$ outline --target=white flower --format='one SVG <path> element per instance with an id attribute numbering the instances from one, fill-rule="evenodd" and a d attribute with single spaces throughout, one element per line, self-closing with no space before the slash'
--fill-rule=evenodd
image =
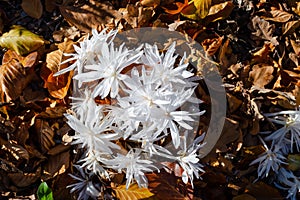
<path id="1" fill-rule="evenodd" d="M 178 66 L 175 67 L 175 62 L 178 55 L 174 55 L 175 51 L 175 47 L 176 43 L 174 41 L 170 46 L 165 54 L 159 54 L 159 52 L 156 44 L 152 46 L 148 44 L 145 45 L 145 50 L 144 48 L 145 55 L 143 55 L 141 59 L 143 63 L 144 64 L 153 68 L 154 74 L 154 80 L 155 78 L 157 84 L 162 85 L 167 85 L 171 84 L 172 85 L 180 83 L 182 88 L 187 86 L 187 82 L 186 78 L 193 76 L 193 73 L 190 72 L 186 70 L 188 64 L 184 64 L 185 58 L 185 54 L 183 57 L 180 62 Z"/>
<path id="2" fill-rule="evenodd" d="M 145 173 L 149 172 L 153 172 L 153 169 L 157 168 L 153 164 L 152 166 L 152 161 L 148 160 L 142 159 L 141 150 L 137 148 L 134 152 L 132 148 L 126 155 L 119 154 L 114 158 L 110 160 L 105 161 L 105 164 L 109 167 L 116 170 L 120 173 L 124 170 L 126 174 L 126 189 L 128 189 L 130 185 L 134 178 L 140 188 L 141 187 L 147 187 L 148 185 L 148 181 L 146 175 L 145 177 Z"/>
<path id="3" fill-rule="evenodd" d="M 119 49 L 114 49 L 114 43 L 110 43 L 110 47 L 107 43 L 103 43 L 101 47 L 101 54 L 97 54 L 97 60 L 95 63 L 85 66 L 86 69 L 91 70 L 77 75 L 73 77 L 83 82 L 89 82 L 97 80 L 100 80 L 100 83 L 94 88 L 93 97 L 99 96 L 100 94 L 101 98 L 105 98 L 110 92 L 110 97 L 114 98 L 118 95 L 119 91 L 119 86 L 124 79 L 127 76 L 121 73 L 124 68 L 138 61 L 143 52 L 142 51 L 137 54 L 133 55 L 131 53 L 127 48 L 124 48 L 124 44 L 119 47 Z"/>
<path id="4" fill-rule="evenodd" d="M 287 170 L 283 168 L 282 167 L 279 171 L 277 179 L 281 183 L 286 187 L 282 187 L 277 184 L 275 185 L 279 188 L 284 190 L 288 190 L 288 195 L 286 196 L 287 200 L 289 198 L 292 200 L 297 200 L 297 194 L 300 193 L 300 178 L 296 176 L 290 171 Z"/>
<path id="5" fill-rule="evenodd" d="M 295 144 L 298 152 L 299 150 L 300 152 L 300 110 L 294 110 L 296 111 L 289 110 L 291 111 L 281 111 L 281 112 L 265 114 L 271 121 L 275 123 L 283 126 L 265 138 L 265 140 L 270 141 L 270 140 L 275 144 L 280 144 L 289 142 L 290 148 L 290 152 L 293 152 L 293 145 Z M 287 115 L 288 116 L 283 116 L 283 115 Z"/>
<path id="6" fill-rule="evenodd" d="M 71 102 L 72 107 L 71 109 L 75 112 L 77 117 L 82 121 L 87 121 L 91 120 L 88 118 L 96 119 L 98 118 L 99 120 L 103 118 L 104 116 L 102 111 L 104 106 L 100 105 L 97 105 L 95 101 L 92 97 L 92 91 L 87 87 L 82 91 L 80 90 L 78 95 L 76 96 L 78 97 L 70 97 L 71 100 L 72 98 L 72 104 Z"/>
<path id="7" fill-rule="evenodd" d="M 88 151 L 81 160 L 78 161 L 78 163 L 81 163 L 81 167 L 84 168 L 85 168 L 90 171 L 101 176 L 101 177 L 109 179 L 109 175 L 106 170 L 105 170 L 101 164 L 101 162 L 106 158 L 102 158 L 102 156 L 105 157 L 103 156 L 107 157 L 109 155 L 103 155 L 100 153 L 96 151 Z"/>
<path id="8" fill-rule="evenodd" d="M 66 60 L 62 63 L 62 64 L 75 60 L 75 63 L 74 63 L 68 67 L 57 72 L 55 75 L 56 76 L 60 75 L 72 70 L 76 69 L 78 73 L 82 73 L 84 70 L 84 66 L 88 64 L 93 64 L 97 55 L 101 54 L 100 49 L 101 45 L 105 43 L 106 43 L 110 44 L 112 40 L 113 40 L 117 33 L 117 30 L 113 31 L 110 31 L 110 32 L 106 34 L 107 29 L 102 30 L 99 34 L 94 28 L 92 31 L 92 35 L 90 39 L 86 39 L 80 42 L 78 46 L 74 45 L 74 47 L 75 53 L 68 54 L 68 53 L 64 54 L 67 56 L 71 56 L 72 57 Z"/>
<path id="9" fill-rule="evenodd" d="M 112 130 L 113 129 L 111 120 L 110 120 L 106 117 L 101 120 L 100 119 L 98 123 L 97 121 L 97 117 L 94 117 L 94 120 L 88 121 L 85 123 L 82 122 L 74 116 L 69 114 L 64 115 L 68 120 L 68 124 L 74 131 L 75 129 L 75 136 L 72 137 L 76 140 L 72 143 L 75 144 L 81 144 L 83 148 L 84 147 L 88 147 L 88 151 L 98 151 L 102 153 L 106 153 L 113 154 L 112 149 L 120 149 L 120 147 L 116 144 L 110 141 L 119 139 L 118 133 L 107 133 L 107 132 Z"/>
<path id="10" fill-rule="evenodd" d="M 256 159 L 249 164 L 252 165 L 258 163 L 259 163 L 258 170 L 257 168 L 258 173 L 258 177 L 261 178 L 268 177 L 269 173 L 271 169 L 276 173 L 277 173 L 282 163 L 283 164 L 288 164 L 284 161 L 286 160 L 285 156 L 282 155 L 281 148 L 279 145 L 272 146 L 272 147 L 270 150 L 263 140 L 262 140 L 260 136 L 259 138 L 263 144 L 263 145 L 266 150 L 263 154 L 262 154 Z"/>
<path id="11" fill-rule="evenodd" d="M 188 131 L 186 131 L 184 136 L 182 137 L 181 138 L 181 150 L 177 152 L 178 156 L 176 158 L 177 161 L 180 165 L 184 171 L 183 170 L 182 177 L 182 181 L 186 184 L 189 178 L 192 186 L 193 188 L 193 178 L 194 174 L 198 179 L 200 177 L 199 172 L 204 172 L 203 167 L 204 166 L 199 163 L 199 159 L 197 154 L 200 148 L 201 148 L 206 144 L 199 144 L 204 138 L 204 134 L 195 139 L 192 144 L 187 147 Z"/>
<path id="12" fill-rule="evenodd" d="M 91 179 L 93 175 L 93 174 L 86 172 L 82 167 L 78 165 L 74 165 L 74 166 L 80 174 L 77 176 L 70 174 L 69 175 L 74 179 L 80 182 L 76 183 L 67 186 L 67 188 L 73 188 L 69 191 L 72 193 L 76 191 L 79 192 L 78 198 L 76 199 L 81 200 L 88 200 L 89 198 L 96 199 L 100 194 L 100 188 L 99 188 L 93 183 Z"/>

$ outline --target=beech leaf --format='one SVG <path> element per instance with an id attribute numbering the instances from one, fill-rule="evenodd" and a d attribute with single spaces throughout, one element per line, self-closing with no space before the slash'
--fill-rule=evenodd
<path id="1" fill-rule="evenodd" d="M 34 19 L 39 19 L 42 15 L 43 11 L 43 7 L 41 1 L 42 0 L 22 0 L 22 4 L 21 5 L 23 10 L 31 17 L 36 18 Z"/>
<path id="2" fill-rule="evenodd" d="M 46 121 L 40 119 L 36 119 L 35 122 L 35 127 L 37 135 L 38 141 L 38 142 L 43 153 L 47 152 L 50 148 L 54 146 L 55 144 L 53 137 L 54 137 L 54 132 L 49 125 L 50 124 Z"/>
<path id="3" fill-rule="evenodd" d="M 115 193 L 117 198 L 122 199 L 128 199 L 133 200 L 146 199 L 146 198 L 150 200 L 154 195 L 153 193 L 148 190 L 150 189 L 144 188 L 139 188 L 139 186 L 135 183 L 136 184 L 132 184 L 128 189 L 127 191 L 126 186 L 127 185 L 121 185 L 115 188 L 114 189 Z"/>
<path id="4" fill-rule="evenodd" d="M 5 48 L 16 51 L 18 55 L 23 55 L 34 51 L 44 45 L 45 41 L 39 36 L 22 27 L 23 26 L 14 25 L 9 32 L 3 34 L 0 38 L 0 47 Z"/>
<path id="5" fill-rule="evenodd" d="M 0 89 L 0 93 L 5 94 L 6 100 L 7 101 L 14 100 L 18 98 L 22 93 L 25 88 L 32 78 L 33 67 L 36 61 L 37 57 L 37 53 L 35 52 L 34 52 L 30 54 L 26 58 L 19 56 L 14 57 L 15 52 L 11 51 L 7 51 L 5 54 L 3 59 L 4 63 L 1 67 L 0 78 L 0 82 L 1 86 Z M 25 64 L 25 66 L 22 65 Z"/>
<path id="6" fill-rule="evenodd" d="M 209 12 L 209 11 L 211 7 L 212 0 L 194 0 L 194 4 L 197 10 L 196 14 L 202 19 L 206 17 Z"/>

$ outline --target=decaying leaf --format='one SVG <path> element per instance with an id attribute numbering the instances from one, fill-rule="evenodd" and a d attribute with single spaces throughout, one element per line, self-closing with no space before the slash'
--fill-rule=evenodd
<path id="1" fill-rule="evenodd" d="M 37 54 L 38 53 L 34 52 L 30 54 L 26 57 L 16 56 L 15 58 L 13 51 L 7 51 L 3 59 L 3 63 L 5 63 L 1 66 L 0 79 L 1 86 L 0 90 L 1 96 L 5 95 L 6 98 L 5 98 L 7 102 L 11 100 L 14 100 L 18 98 L 22 93 L 22 92 L 30 81 L 31 81 L 33 73 L 34 68 L 33 68 L 35 63 L 37 59 Z M 2 99 L 3 103 L 4 99 Z"/>
<path id="2" fill-rule="evenodd" d="M 300 154 L 289 154 L 288 157 L 288 169 L 294 171 L 298 171 L 300 168 Z"/>
<path id="3" fill-rule="evenodd" d="M 153 193 L 148 190 L 150 189 L 144 188 L 139 188 L 138 184 L 134 183 L 136 184 L 132 184 L 128 189 L 127 191 L 126 186 L 127 185 L 121 185 L 115 188 L 114 189 L 115 194 L 117 198 L 122 199 L 128 199 L 133 200 L 146 199 L 146 198 L 150 200 L 154 195 Z"/>
<path id="4" fill-rule="evenodd" d="M 20 26 L 14 25 L 8 33 L 4 33 L 0 38 L 0 47 L 10 49 L 16 51 L 19 55 L 23 55 L 32 52 L 36 50 L 45 44 L 45 41 L 39 36 L 35 34 Z"/>
<path id="5" fill-rule="evenodd" d="M 246 188 L 245 192 L 251 195 L 257 199 L 283 199 L 283 198 L 279 191 L 273 187 L 261 181 L 251 184 L 249 184 Z"/>
<path id="6" fill-rule="evenodd" d="M 223 38 L 224 37 L 217 37 L 219 38 L 206 39 L 201 43 L 204 49 L 209 56 L 210 56 L 214 55 L 222 44 Z"/>
<path id="7" fill-rule="evenodd" d="M 35 119 L 35 123 L 34 126 L 36 131 L 38 142 L 42 152 L 43 153 L 47 152 L 50 149 L 55 145 L 54 138 L 53 138 L 55 133 L 54 132 L 51 127 L 50 127 L 48 122 L 41 119 Z"/>
<path id="8" fill-rule="evenodd" d="M 34 18 L 39 19 L 42 15 L 43 11 L 43 7 L 41 1 L 42 0 L 22 0 L 22 4 L 21 5 L 23 10 L 30 16 Z"/>
<path id="9" fill-rule="evenodd" d="M 283 25 L 282 30 L 283 28 L 283 35 L 287 35 L 293 33 L 294 33 L 294 32 L 300 25 L 300 21 L 298 20 L 294 20 L 296 21 L 290 21 L 284 24 Z"/>
<path id="10" fill-rule="evenodd" d="M 271 24 L 267 21 L 257 16 L 256 16 L 252 18 L 251 22 L 248 26 L 248 27 L 252 32 L 253 30 L 251 37 L 254 40 L 265 40 L 269 41 L 274 45 L 276 46 L 280 44 L 278 42 L 276 38 L 276 37 L 273 36 L 273 34 L 275 30 L 275 25 L 273 24 Z"/>

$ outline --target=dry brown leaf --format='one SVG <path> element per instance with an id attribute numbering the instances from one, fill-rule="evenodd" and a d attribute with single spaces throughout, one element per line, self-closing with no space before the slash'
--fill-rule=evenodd
<path id="1" fill-rule="evenodd" d="M 49 125 L 49 123 L 48 122 L 41 119 L 35 119 L 34 127 L 35 127 L 36 132 L 39 145 L 42 153 L 46 153 L 49 150 L 55 145 L 54 138 L 53 138 L 55 133 L 54 132 Z"/>
<path id="2" fill-rule="evenodd" d="M 234 65 L 237 61 L 237 57 L 236 55 L 232 53 L 232 49 L 229 44 L 230 44 L 230 40 L 228 39 L 227 39 L 220 49 L 219 54 L 219 58 L 221 66 L 221 74 L 224 74 L 233 63 Z"/>
<path id="3" fill-rule="evenodd" d="M 223 38 L 225 37 L 220 37 L 216 38 L 210 39 L 205 39 L 201 44 L 207 54 L 210 56 L 214 55 L 222 44 Z"/>
<path id="4" fill-rule="evenodd" d="M 180 187 L 181 178 L 179 178 L 175 176 L 164 171 L 159 172 L 161 173 L 156 173 L 148 174 L 146 175 L 148 179 L 149 184 L 148 187 L 151 192 L 155 194 L 154 198 L 158 199 L 171 200 L 180 200 L 193 199 L 193 189 L 192 189 L 190 184 L 184 185 L 184 188 Z"/>
<path id="5" fill-rule="evenodd" d="M 209 12 L 206 18 L 205 17 L 205 22 L 213 22 L 219 20 L 228 18 L 232 11 L 234 7 L 234 5 L 231 1 L 228 1 L 221 3 L 211 6 L 211 9 L 210 7 Z"/>
<path id="6" fill-rule="evenodd" d="M 265 43 L 263 47 L 257 51 L 252 54 L 251 64 L 264 63 L 272 63 L 272 60 L 270 56 L 269 55 L 274 49 L 274 45 L 273 47 L 272 43 Z"/>
<path id="7" fill-rule="evenodd" d="M 109 1 L 103 2 L 98 1 L 94 0 L 90 0 L 86 3 L 79 6 L 67 6 L 63 5 L 59 6 L 60 11 L 63 16 L 67 22 L 71 25 L 76 27 L 80 30 L 88 33 L 89 31 L 90 33 L 92 29 L 99 29 L 101 25 L 106 24 L 112 19 L 118 18 L 122 18 L 121 17 L 120 13 L 114 9 L 111 6 Z"/>
<path id="8" fill-rule="evenodd" d="M 299 106 L 300 104 L 300 80 L 295 86 L 295 90 L 294 88 L 293 93 L 296 99 L 296 105 Z"/>
<path id="9" fill-rule="evenodd" d="M 248 185 L 245 190 L 247 191 L 245 192 L 251 195 L 257 199 L 284 199 L 278 190 L 271 186 L 261 181 L 251 184 Z"/>
<path id="10" fill-rule="evenodd" d="M 25 148 L 19 145 L 12 142 L 7 142 L 9 141 L 3 140 L 0 136 L 0 141 L 1 149 L 10 153 L 16 160 L 25 159 L 25 160 L 29 160 L 29 154 Z"/>
<path id="11" fill-rule="evenodd" d="M 59 49 L 47 54 L 46 59 L 46 63 L 47 63 L 46 67 L 42 67 L 41 72 L 41 76 L 44 80 L 45 82 L 44 87 L 47 88 L 51 96 L 55 98 L 62 99 L 67 95 L 68 91 L 71 81 L 73 73 L 74 72 L 69 72 L 56 77 L 53 76 L 56 72 L 68 66 L 68 63 L 62 64 L 60 63 L 62 62 L 66 59 L 64 55 L 64 53 L 69 53 L 73 51 L 73 43 L 67 40 L 64 41 L 64 42 L 59 45 Z"/>
<path id="12" fill-rule="evenodd" d="M 259 88 L 264 88 L 264 86 L 268 84 L 273 80 L 274 76 L 272 75 L 274 71 L 274 67 L 273 66 L 269 66 L 261 64 L 257 64 L 259 65 L 254 65 L 251 72 L 249 73 L 249 77 L 250 81 L 252 81 L 254 86 L 261 87 Z"/>
<path id="13" fill-rule="evenodd" d="M 273 37 L 273 34 L 275 30 L 275 25 L 273 24 L 271 24 L 267 21 L 257 16 L 256 16 L 252 18 L 250 23 L 248 24 L 248 28 L 252 31 L 254 31 L 251 34 L 251 38 L 254 40 L 267 40 L 271 42 L 272 44 L 276 46 L 279 45 L 279 44 L 276 37 Z"/>
<path id="14" fill-rule="evenodd" d="M 47 180 L 61 174 L 65 173 L 68 168 L 69 168 L 70 164 L 70 153 L 69 151 L 65 151 L 61 153 L 54 156 L 50 156 L 46 163 L 45 163 L 42 174 L 42 178 L 46 180 Z"/>
<path id="15" fill-rule="evenodd" d="M 233 95 L 232 95 L 228 93 L 227 94 L 228 104 L 230 112 L 232 113 L 234 112 L 242 105 L 243 101 L 239 99 Z"/>
<path id="16" fill-rule="evenodd" d="M 49 119 L 54 118 L 58 118 L 63 117 L 63 116 L 67 109 L 65 106 L 58 106 L 54 107 L 47 107 L 45 111 L 39 113 L 36 117 L 43 118 L 47 118 Z"/>
<path id="17" fill-rule="evenodd" d="M 149 7 L 158 7 L 156 6 L 160 5 L 160 0 L 142 0 L 140 1 L 141 5 Z"/>
<path id="18" fill-rule="evenodd" d="M 21 5 L 23 10 L 31 17 L 38 19 L 42 16 L 43 11 L 43 7 L 41 1 L 42 0 L 22 0 L 22 4 Z"/>
<path id="19" fill-rule="evenodd" d="M 291 44 L 296 55 L 300 56 L 300 42 L 299 41 L 291 40 L 290 39 Z"/>
<path id="20" fill-rule="evenodd" d="M 287 12 L 280 10 L 272 10 L 268 12 L 267 11 L 267 16 L 262 16 L 263 19 L 270 21 L 279 22 L 284 23 L 289 21 L 293 16 L 294 15 Z"/>
<path id="21" fill-rule="evenodd" d="M 53 12 L 56 7 L 57 7 L 56 2 L 55 0 L 45 0 L 45 7 L 46 11 L 51 13 L 52 12 Z"/>
<path id="22" fill-rule="evenodd" d="M 298 20 L 294 21 L 291 21 L 284 24 L 283 23 L 282 29 L 283 35 L 287 35 L 295 32 L 295 31 L 300 25 L 300 21 Z"/>
<path id="23" fill-rule="evenodd" d="M 26 57 L 21 57 L 19 56 L 15 57 L 14 58 L 15 52 L 9 50 L 5 54 L 3 61 L 4 60 L 0 74 L 0 81 L 1 87 L 0 91 L 1 95 L 5 94 L 6 100 L 7 101 L 9 101 L 17 99 L 22 93 L 22 92 L 30 81 L 31 81 L 33 73 L 34 68 L 33 68 L 37 58 L 37 54 L 38 53 L 34 52 L 30 54 Z M 25 66 L 22 64 L 24 62 Z"/>
<path id="24" fill-rule="evenodd" d="M 8 173 L 7 175 L 12 183 L 16 186 L 19 187 L 26 187 L 32 185 L 37 181 L 40 179 L 41 173 L 41 168 L 39 168 L 33 173 L 25 173 L 21 172 L 17 173 Z"/>

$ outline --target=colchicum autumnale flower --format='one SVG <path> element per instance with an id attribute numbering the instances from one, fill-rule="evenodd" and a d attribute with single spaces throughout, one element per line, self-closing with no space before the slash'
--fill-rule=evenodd
<path id="1" fill-rule="evenodd" d="M 71 66 L 59 71 L 56 76 L 75 69 L 74 84 L 76 91 L 72 96 L 71 111 L 65 115 L 68 124 L 75 132 L 72 144 L 77 145 L 85 152 L 78 162 L 83 166 L 79 170 L 83 178 L 71 176 L 82 183 L 71 185 L 73 191 L 79 191 L 79 199 L 84 198 L 85 191 L 91 198 L 98 190 L 88 180 L 90 173 L 109 180 L 111 171 L 126 174 L 126 189 L 135 181 L 141 187 L 148 187 L 148 182 L 145 174 L 150 172 L 159 171 L 156 165 L 168 160 L 175 162 L 183 169 L 182 179 L 185 184 L 190 180 L 192 185 L 194 176 L 198 179 L 203 171 L 198 154 L 203 138 L 198 138 L 191 143 L 187 143 L 186 138 L 189 133 L 193 137 L 197 122 L 204 111 L 199 111 L 199 105 L 201 101 L 193 96 L 197 84 L 190 79 L 195 75 L 188 70 L 185 55 L 180 60 L 175 53 L 175 43 L 171 44 L 165 53 L 160 53 L 156 45 L 145 44 L 134 49 L 127 49 L 125 43 L 115 48 L 114 39 L 118 32 L 112 31 L 106 34 L 106 30 L 99 33 L 93 29 L 92 36 L 79 43 L 79 46 L 74 46 L 76 52 L 67 56 L 71 57 L 65 62 L 76 61 Z M 168 145 L 176 150 L 172 153 L 168 149 Z M 108 102 L 99 104 L 99 98 Z M 171 141 L 166 147 L 165 141 Z"/>

